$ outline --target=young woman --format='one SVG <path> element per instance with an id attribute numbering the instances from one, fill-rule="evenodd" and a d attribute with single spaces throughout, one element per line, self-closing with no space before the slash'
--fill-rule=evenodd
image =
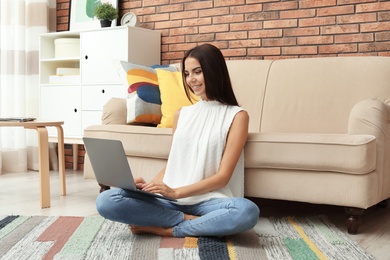
<path id="1" fill-rule="evenodd" d="M 104 217 L 111 220 L 129 224 L 133 233 L 149 233 L 164 236 L 184 237 L 189 236 L 222 236 L 235 234 L 252 228 L 257 222 L 259 215 L 259 208 L 251 201 L 243 198 L 243 175 L 244 171 L 243 156 L 243 149 L 247 138 L 249 118 L 248 113 L 240 108 L 234 95 L 224 57 L 218 48 L 209 44 L 204 44 L 187 51 L 182 61 L 182 74 L 186 93 L 190 99 L 190 92 L 200 97 L 200 101 L 190 106 L 184 107 L 175 113 L 172 144 L 166 167 L 149 183 L 145 182 L 143 178 L 136 178 L 137 187 L 146 191 L 161 194 L 178 200 L 174 202 L 155 198 L 121 189 L 114 189 L 103 192 L 97 198 L 97 210 Z"/>

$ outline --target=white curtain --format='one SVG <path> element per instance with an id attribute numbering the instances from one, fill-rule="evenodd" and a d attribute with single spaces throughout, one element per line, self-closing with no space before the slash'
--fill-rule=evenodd
<path id="1" fill-rule="evenodd" d="M 0 117 L 34 117 L 38 118 L 39 108 L 39 65 L 38 61 L 39 55 L 39 35 L 45 33 L 56 30 L 56 0 L 0 0 L 0 100 Z M 2 171 L 11 172 L 25 172 L 27 169 L 38 170 L 37 145 L 37 134 L 29 130 L 19 127 L 12 128 L 6 127 L 0 127 L 0 174 Z"/>

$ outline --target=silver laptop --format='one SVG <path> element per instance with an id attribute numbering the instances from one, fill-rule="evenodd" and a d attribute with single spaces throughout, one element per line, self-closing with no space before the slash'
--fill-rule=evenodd
<path id="1" fill-rule="evenodd" d="M 84 144 L 87 152 L 98 183 L 111 186 L 142 193 L 151 196 L 172 201 L 176 201 L 176 200 L 165 196 L 140 190 L 136 188 L 135 182 L 129 165 L 125 153 L 122 143 L 118 140 L 114 140 L 84 137 L 83 138 Z"/>

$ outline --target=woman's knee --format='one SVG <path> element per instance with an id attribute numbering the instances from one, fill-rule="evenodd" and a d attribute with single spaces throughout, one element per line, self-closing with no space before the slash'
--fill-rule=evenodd
<path id="1" fill-rule="evenodd" d="M 260 210 L 258 206 L 253 202 L 247 199 L 244 198 L 240 200 L 240 206 L 239 210 L 240 214 L 239 213 L 241 222 L 242 220 L 243 225 L 247 226 L 248 229 L 254 227 L 258 221 L 260 213 Z"/>
<path id="2" fill-rule="evenodd" d="M 97 210 L 100 215 L 107 218 L 107 215 L 111 212 L 115 211 L 115 205 L 116 205 L 115 200 L 114 198 L 119 194 L 113 189 L 102 192 L 102 193 L 99 194 L 96 200 L 96 208 Z"/>

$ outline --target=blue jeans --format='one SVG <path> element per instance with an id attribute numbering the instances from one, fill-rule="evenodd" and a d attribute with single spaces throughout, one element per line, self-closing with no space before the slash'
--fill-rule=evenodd
<path id="1" fill-rule="evenodd" d="M 235 234 L 249 229 L 254 227 L 258 220 L 260 211 L 256 204 L 249 200 L 244 198 L 220 198 L 212 199 L 193 205 L 181 205 L 176 203 L 127 190 L 119 189 L 112 189 L 100 193 L 96 201 L 97 209 L 100 215 L 107 219 L 114 221 L 137 226 L 155 226 L 167 228 L 173 228 L 173 237 L 200 236 L 222 236 Z M 198 218 L 191 220 L 184 220 L 184 214 L 199 216 Z"/>

